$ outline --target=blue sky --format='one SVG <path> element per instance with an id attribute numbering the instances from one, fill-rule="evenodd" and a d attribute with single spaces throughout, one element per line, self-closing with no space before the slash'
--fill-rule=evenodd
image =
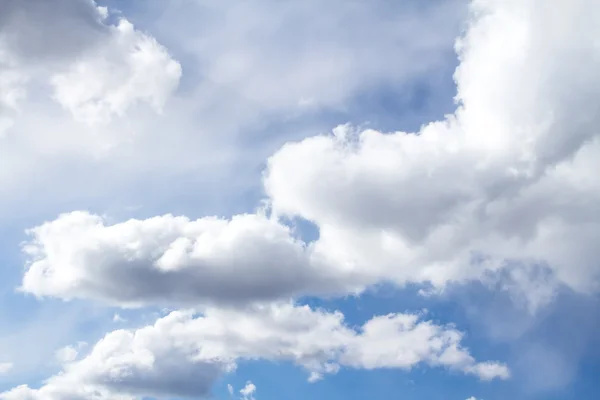
<path id="1" fill-rule="evenodd" d="M 204 398 L 253 400 L 298 399 L 593 399 L 600 393 L 600 265 L 600 213 L 598 103 L 599 96 L 598 5 L 591 1 L 389 1 L 222 2 L 210 0 L 144 1 L 34 0 L 20 3 L 0 1 L 0 323 L 0 400 L 43 400 L 166 399 Z"/>

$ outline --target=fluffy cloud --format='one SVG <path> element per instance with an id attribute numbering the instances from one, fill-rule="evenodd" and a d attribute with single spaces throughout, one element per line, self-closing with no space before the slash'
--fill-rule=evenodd
<path id="1" fill-rule="evenodd" d="M 39 295 L 98 298 L 121 304 L 155 301 L 210 303 L 261 300 L 305 294 L 353 292 L 375 282 L 420 283 L 440 290 L 450 283 L 477 280 L 493 283 L 525 300 L 532 310 L 550 300 L 559 284 L 583 293 L 596 292 L 600 284 L 597 264 L 600 229 L 600 186 L 592 171 L 598 170 L 600 143 L 596 108 L 600 85 L 593 85 L 600 58 L 591 32 L 598 28 L 597 13 L 590 13 L 591 1 L 579 0 L 568 4 L 530 1 L 473 2 L 469 30 L 456 44 L 461 63 L 456 72 L 459 107 L 445 120 L 425 125 L 419 133 L 360 131 L 341 125 L 330 135 L 321 135 L 285 145 L 269 159 L 263 182 L 274 215 L 311 220 L 319 229 L 319 239 L 310 245 L 293 238 L 286 226 L 257 214 L 236 216 L 230 220 L 204 218 L 196 221 L 168 216 L 107 226 L 97 217 L 82 213 L 68 214 L 32 230 L 33 240 L 26 248 L 32 260 L 23 280 L 23 290 Z M 549 25 L 561 27 L 548 36 Z"/>
<path id="2" fill-rule="evenodd" d="M 398 132 L 386 134 L 372 130 L 354 131 L 349 126 L 336 128 L 333 135 L 323 135 L 287 145 L 270 158 L 264 184 L 276 214 L 308 219 L 320 227 L 320 238 L 314 247 L 330 254 L 334 261 L 382 271 L 395 282 L 427 282 L 440 289 L 450 282 L 502 275 L 506 286 L 524 294 L 533 308 L 551 298 L 554 284 L 564 284 L 577 291 L 587 292 L 599 290 L 598 248 L 595 244 L 600 238 L 600 187 L 590 174 L 597 169 L 600 149 L 596 100 L 600 95 L 596 80 L 600 57 L 593 37 L 599 25 L 597 14 L 589 15 L 594 2 L 476 1 L 471 5 L 472 21 L 466 35 L 456 43 L 461 63 L 456 72 L 458 110 L 444 121 L 427 124 L 417 134 Z"/>
<path id="3" fill-rule="evenodd" d="M 51 4 L 40 0 L 24 2 L 3 1 L 0 5 L 3 11 L 2 21 L 3 29 L 0 35 L 0 54 L 6 55 L 0 69 L 0 88 L 4 89 L 0 101 L 0 106 L 16 109 L 18 101 L 24 97 L 26 89 L 24 77 L 31 78 L 38 86 L 51 85 L 54 99 L 77 119 L 91 123 L 109 121 L 113 115 L 123 115 L 130 107 L 138 102 L 146 102 L 159 111 L 168 97 L 177 86 L 181 75 L 181 67 L 153 38 L 135 29 L 130 22 L 121 17 L 115 25 L 107 23 L 108 9 L 97 6 L 93 0 L 58 1 Z"/>
<path id="4" fill-rule="evenodd" d="M 56 100 L 65 108 L 71 112 L 76 119 L 90 123 L 109 122 L 113 115 L 122 116 L 131 107 L 139 102 L 146 102 L 160 112 L 164 106 L 166 100 L 177 87 L 182 73 L 180 64 L 172 59 L 164 47 L 157 43 L 155 39 L 134 29 L 134 25 L 122 18 L 116 26 L 110 26 L 110 36 L 108 41 L 95 50 L 93 55 L 75 62 L 64 72 L 54 75 L 51 80 Z"/>
<path id="5" fill-rule="evenodd" d="M 289 297 L 295 294 L 346 293 L 367 278 L 322 263 L 301 240 L 294 239 L 289 228 L 261 214 L 238 215 L 231 219 L 207 218 L 192 221 L 187 218 L 168 215 L 142 220 L 134 220 L 107 226 L 101 217 L 82 212 L 73 212 L 31 230 L 34 239 L 24 247 L 32 261 L 23 279 L 22 290 L 41 296 L 53 296 L 65 298 L 93 298 L 117 304 L 132 306 L 155 303 L 204 304 L 241 304 Z"/>
<path id="6" fill-rule="evenodd" d="M 46 216 L 67 210 L 77 203 L 93 209 L 105 207 L 108 201 L 120 208 L 133 204 L 151 208 L 183 197 L 181 192 L 200 191 L 205 201 L 219 204 L 219 213 L 230 213 L 234 197 L 259 187 L 259 167 L 267 156 L 291 137 L 299 138 L 315 126 L 328 126 L 329 111 L 352 114 L 365 93 L 390 85 L 406 95 L 400 102 L 408 103 L 416 87 L 430 86 L 447 77 L 447 68 L 454 63 L 452 45 L 462 11 L 461 0 L 438 2 L 425 6 L 410 2 L 396 4 L 381 0 L 368 6 L 337 0 L 325 3 L 313 0 L 299 4 L 269 0 L 225 5 L 220 1 L 136 1 L 122 13 L 97 6 L 92 0 L 19 1 L 1 0 L 0 33 L 0 130 L 4 131 L 0 154 L 0 183 L 6 194 L 0 200 L 0 218 L 24 213 L 21 206 L 27 200 L 29 213 Z M 184 182 L 173 188 L 173 180 Z M 180 86 L 169 96 L 179 81 Z"/>
<path id="7" fill-rule="evenodd" d="M 593 1 L 509 1 L 474 1 L 468 30 L 456 44 L 461 63 L 456 73 L 458 107 L 446 120 L 426 124 L 418 133 L 363 131 L 340 125 L 331 135 L 321 135 L 285 145 L 269 159 L 263 181 L 272 215 L 248 214 L 225 219 L 164 216 L 111 224 L 98 216 L 83 212 L 68 213 L 30 230 L 31 240 L 23 247 L 29 258 L 21 289 L 34 295 L 66 298 L 91 298 L 125 306 L 170 303 L 209 305 L 202 317 L 178 311 L 141 330 L 110 332 L 86 357 L 70 364 L 38 390 L 23 386 L 3 394 L 4 398 L 59 399 L 114 398 L 114 393 L 188 396 L 208 393 L 211 383 L 242 359 L 286 360 L 304 367 L 313 381 L 340 368 L 409 368 L 421 364 L 449 367 L 485 379 L 509 377 L 506 366 L 496 363 L 479 363 L 460 346 L 461 333 L 402 313 L 374 318 L 355 331 L 344 325 L 341 316 L 301 308 L 266 306 L 244 309 L 241 305 L 303 295 L 333 295 L 359 291 L 379 281 L 426 284 L 439 291 L 452 282 L 485 281 L 524 298 L 531 310 L 549 301 L 560 284 L 583 294 L 599 290 L 600 184 L 596 176 L 600 152 L 597 73 L 600 61 L 595 36 L 600 25 Z M 142 99 L 160 110 L 164 85 L 150 93 L 138 92 L 137 69 L 125 78 L 107 73 L 104 86 L 90 87 L 91 98 L 78 96 L 78 85 L 90 85 L 74 68 L 63 73 L 71 78 L 52 81 L 66 89 L 67 98 L 56 98 L 77 117 L 91 122 L 118 115 Z M 266 91 L 260 77 L 248 83 L 243 78 L 256 71 L 255 62 L 237 53 L 219 60 L 242 69 L 208 68 L 217 88 L 240 85 L 240 93 L 267 110 L 290 107 L 305 87 L 318 88 L 326 79 L 299 85 L 289 97 L 278 97 L 284 90 Z M 124 40 L 115 65 L 125 66 L 138 56 L 158 65 L 170 62 L 160 45 L 124 25 L 109 26 L 106 31 Z M 317 241 L 303 243 L 278 217 L 310 220 L 320 229 Z M 5 109 L 17 112 L 18 90 L 2 101 Z M 324 97 L 327 104 L 337 104 L 345 91 Z M 2 84 L 14 89 L 21 83 L 14 77 Z M 237 306 L 215 309 L 210 306 Z"/>
<path id="8" fill-rule="evenodd" d="M 190 311 L 176 311 L 160 319 L 153 325 L 134 330 L 118 330 L 110 333 L 97 343 L 84 359 L 65 365 L 63 372 L 51 378 L 39 390 L 21 386 L 0 395 L 1 399 L 80 399 L 84 400 L 110 398 L 116 393 L 126 396 L 146 396 L 194 398 L 208 394 L 215 379 L 236 368 L 236 361 L 259 359 L 293 362 L 309 371 L 311 380 L 316 380 L 324 374 L 336 373 L 340 367 L 368 369 L 385 368 L 409 369 L 421 364 L 443 367 L 474 375 L 484 380 L 509 377 L 509 369 L 502 364 L 490 362 L 477 363 L 467 350 L 461 347 L 462 334 L 451 327 L 437 325 L 411 314 L 394 314 L 375 317 L 356 330 L 346 326 L 339 312 L 329 313 L 291 304 L 273 304 L 240 311 L 209 308 L 201 317 Z M 251 398 L 255 388 L 253 384 L 239 392 L 246 398 Z"/>
<path id="9" fill-rule="evenodd" d="M 125 18 L 98 6 L 93 0 L 20 1 L 2 0 L 0 22 L 0 186 L 9 194 L 0 201 L 0 217 L 4 217 L 19 206 L 21 196 L 31 198 L 26 192 L 40 190 L 40 184 L 51 183 L 53 193 L 61 193 L 57 202 L 66 201 L 69 196 L 81 197 L 87 189 L 105 191 L 111 183 L 100 184 L 102 172 L 109 168 L 117 168 L 115 158 L 98 169 L 96 162 L 120 144 L 130 142 L 141 121 L 130 117 L 135 114 L 145 122 L 160 118 L 159 114 L 177 87 L 182 73 L 181 65 L 150 35 L 137 29 Z M 79 174 L 85 175 L 87 184 L 93 180 L 95 189 L 74 184 Z M 131 165 L 131 153 L 126 164 Z M 122 177 L 127 175 L 121 167 Z"/>
<path id="10" fill-rule="evenodd" d="M 240 391 L 241 396 L 242 394 L 242 400 L 254 400 L 254 392 L 255 394 L 257 387 L 250 381 L 246 383 L 246 385 Z"/>

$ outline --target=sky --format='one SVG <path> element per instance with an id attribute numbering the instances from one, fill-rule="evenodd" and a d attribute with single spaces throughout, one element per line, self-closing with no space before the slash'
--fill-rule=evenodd
<path id="1" fill-rule="evenodd" d="M 600 396 L 600 179 L 600 4 L 593 0 L 408 0 L 250 1 L 188 0 L 0 0 L 0 400 L 165 400 L 394 399 L 417 400 L 592 399 Z"/>

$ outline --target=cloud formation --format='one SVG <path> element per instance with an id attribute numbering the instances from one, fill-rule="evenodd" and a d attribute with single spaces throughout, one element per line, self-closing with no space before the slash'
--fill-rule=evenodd
<path id="1" fill-rule="evenodd" d="M 40 0 L 24 2 L 4 1 L 0 5 L 3 11 L 0 39 L 0 53 L 6 56 L 5 68 L 0 67 L 0 84 L 4 88 L 0 104 L 15 109 L 27 90 L 27 81 L 31 80 L 38 85 L 50 84 L 53 98 L 77 119 L 88 123 L 107 122 L 114 116 L 122 116 L 128 108 L 139 102 L 146 102 L 159 111 L 178 84 L 181 76 L 181 67 L 154 38 L 137 30 L 127 19 L 118 16 L 116 24 L 108 23 L 109 14 L 107 8 L 98 6 L 91 0 L 45 2 Z"/>
<path id="2" fill-rule="evenodd" d="M 73 212 L 30 231 L 34 238 L 24 249 L 32 261 L 24 277 L 21 290 L 41 296 L 53 296 L 65 298 L 93 298 L 115 304 L 129 306 L 156 304 L 194 305 L 207 304 L 242 305 L 252 302 L 274 300 L 309 293 L 345 293 L 366 279 L 328 265 L 320 264 L 317 256 L 301 241 L 293 237 L 289 228 L 276 221 L 259 214 L 239 215 L 229 220 L 211 217 L 192 221 L 187 218 L 168 215 L 142 220 L 132 220 L 107 226 L 101 217 L 82 212 Z"/>
<path id="3" fill-rule="evenodd" d="M 418 133 L 397 132 L 386 134 L 372 130 L 356 131 L 342 126 L 331 135 L 318 136 L 287 145 L 270 158 L 264 184 L 276 214 L 308 219 L 320 227 L 320 238 L 315 247 L 325 247 L 337 262 L 382 270 L 395 282 L 428 282 L 441 289 L 448 283 L 483 278 L 490 274 L 507 274 L 511 285 L 526 296 L 532 308 L 550 299 L 555 281 L 579 292 L 596 292 L 599 288 L 598 255 L 600 187 L 589 173 L 597 169 L 599 146 L 597 117 L 598 86 L 589 84 L 597 79 L 598 49 L 592 37 L 599 20 L 589 14 L 590 1 L 563 3 L 528 1 L 522 2 L 474 2 L 471 7 L 472 20 L 466 33 L 456 44 L 461 63 L 456 72 L 458 109 L 445 120 L 425 125 Z M 546 269 L 551 272 L 547 278 L 537 272 Z"/>
<path id="4" fill-rule="evenodd" d="M 259 187 L 259 169 L 265 158 L 289 138 L 305 136 L 314 126 L 329 127 L 322 114 L 352 114 L 359 97 L 385 86 L 406 94 L 403 104 L 409 101 L 416 86 L 434 86 L 454 63 L 451 46 L 464 8 L 460 0 L 440 2 L 426 6 L 377 0 L 369 6 L 337 0 L 325 3 L 313 0 L 299 4 L 269 0 L 225 5 L 219 1 L 135 2 L 122 13 L 99 6 L 91 0 L 21 1 L 2 0 L 0 23 L 0 130 L 4 132 L 0 150 L 0 184 L 6 193 L 0 200 L 0 218 L 13 215 L 24 201 L 29 202 L 28 212 L 46 217 L 74 207 L 104 208 L 109 201 L 143 203 L 146 208 L 176 200 L 198 188 L 204 198 L 211 195 L 219 205 L 235 202 L 221 198 Z M 182 182 L 174 193 L 172 182 Z M 231 207 L 222 206 L 223 213 L 231 213 Z M 46 192 L 43 200 L 35 193 Z"/>
<path id="5" fill-rule="evenodd" d="M 30 198 L 32 209 L 47 207 L 50 203 L 41 204 L 30 194 L 45 184 L 52 185 L 47 201 L 67 201 L 70 196 L 80 197 L 91 191 L 105 192 L 119 180 L 114 178 L 101 184 L 102 174 L 111 168 L 120 170 L 123 177 L 128 175 L 116 164 L 132 165 L 132 153 L 125 163 L 117 163 L 112 149 L 123 143 L 130 143 L 141 122 L 157 118 L 177 89 L 182 75 L 182 66 L 151 35 L 140 30 L 124 17 L 96 4 L 93 0 L 20 1 L 2 0 L 0 5 L 0 116 L 0 184 L 6 194 L 0 202 L 0 218 L 17 209 L 21 198 Z M 98 169 L 98 163 L 109 153 L 112 160 Z M 86 177 L 80 185 L 75 183 L 82 175 Z"/>
<path id="6" fill-rule="evenodd" d="M 241 396 L 242 394 L 242 400 L 254 400 L 254 392 L 255 394 L 257 388 L 256 387 L 252 382 L 248 381 L 244 387 L 240 391 Z"/>
<path id="7" fill-rule="evenodd" d="M 109 27 L 111 34 L 108 41 L 98 48 L 89 57 L 75 62 L 65 71 L 54 75 L 51 79 L 55 98 L 59 104 L 72 113 L 75 119 L 89 123 L 109 122 L 113 115 L 123 116 L 128 109 L 139 102 L 145 102 L 152 106 L 156 111 L 161 112 L 167 99 L 177 87 L 182 73 L 180 64 L 171 58 L 167 51 L 151 37 L 136 30 L 132 24 L 122 18 L 117 25 Z"/>
<path id="8" fill-rule="evenodd" d="M 23 247 L 28 260 L 20 290 L 34 295 L 98 300 L 118 306 L 173 305 L 197 306 L 204 314 L 176 311 L 143 329 L 111 331 L 81 360 L 66 355 L 64 370 L 36 390 L 24 385 L 0 395 L 5 399 L 127 399 L 142 395 L 191 397 L 207 394 L 215 380 L 235 367 L 239 360 L 289 361 L 306 369 L 312 382 L 343 367 L 363 369 L 441 366 L 485 379 L 509 378 L 509 368 L 497 362 L 478 362 L 460 345 L 462 333 L 406 313 L 375 317 L 356 330 L 345 326 L 342 315 L 268 303 L 305 295 L 332 296 L 356 293 L 376 283 L 419 284 L 434 292 L 453 284 L 480 281 L 511 293 L 533 311 L 551 301 L 559 286 L 584 294 L 599 292 L 600 184 L 595 173 L 600 167 L 597 73 L 600 61 L 595 37 L 600 21 L 592 0 L 561 1 L 472 1 L 468 30 L 455 44 L 461 64 L 456 71 L 457 110 L 443 120 L 426 124 L 417 132 L 383 132 L 340 126 L 326 134 L 288 143 L 269 158 L 262 179 L 269 210 L 227 218 L 207 217 L 195 219 L 170 215 L 113 223 L 89 212 L 73 211 L 29 230 L 30 239 Z M 145 101 L 159 112 L 178 83 L 181 70 L 163 46 L 122 19 L 116 24 L 106 23 L 107 13 L 91 2 L 81 3 L 91 30 L 85 45 L 74 41 L 46 73 L 57 102 L 77 120 L 91 124 L 110 123 Z M 263 116 L 316 102 L 303 90 L 316 91 L 338 70 L 325 60 L 322 75 L 308 81 L 299 78 L 285 88 L 265 86 L 269 78 L 287 68 L 278 66 L 264 73 L 259 59 L 244 54 L 240 45 L 204 69 L 214 93 L 225 87 L 238 87 L 241 100 L 235 116 Z M 21 57 L 10 37 L 0 37 L 0 54 L 10 54 L 0 66 L 0 125 L 9 130 L 31 77 L 27 68 L 20 69 Z M 350 70 L 339 71 L 354 84 L 318 93 L 316 104 L 333 107 L 360 88 L 360 78 L 387 74 L 379 63 L 367 64 L 365 75 L 354 76 Z M 308 243 L 285 220 L 309 220 L 319 229 L 318 239 Z M 199 103 L 202 111 L 211 110 L 214 104 Z M 265 48 L 264 56 L 280 50 Z M 88 80 L 90 72 L 102 79 Z M 258 17 L 248 26 L 261 25 Z"/>
<path id="9" fill-rule="evenodd" d="M 468 30 L 456 43 L 461 63 L 456 73 L 458 109 L 444 120 L 427 124 L 418 133 L 363 131 L 340 125 L 331 135 L 322 135 L 287 144 L 269 158 L 263 182 L 274 217 L 306 218 L 319 228 L 319 239 L 309 245 L 294 237 L 281 222 L 257 214 L 236 216 L 229 220 L 209 218 L 191 221 L 183 217 L 166 216 L 105 226 L 99 217 L 76 212 L 31 230 L 33 240 L 25 247 L 32 261 L 24 277 L 23 290 L 39 295 L 101 299 L 118 304 L 160 302 L 216 303 L 263 300 L 306 294 L 356 292 L 376 282 L 419 283 L 440 291 L 449 284 L 478 280 L 499 286 L 525 301 L 532 311 L 551 300 L 560 284 L 582 293 L 596 292 L 600 284 L 597 262 L 600 227 L 600 186 L 591 172 L 597 169 L 600 149 L 596 117 L 598 86 L 588 84 L 595 79 L 599 59 L 591 32 L 599 25 L 589 11 L 589 1 L 581 0 L 565 5 L 563 14 L 555 3 L 474 1 Z M 548 38 L 546 26 L 554 26 L 560 17 L 562 29 Z"/>
<path id="10" fill-rule="evenodd" d="M 94 346 L 88 355 L 80 360 L 65 364 L 63 372 L 52 377 L 39 389 L 20 386 L 0 395 L 3 400 L 24 399 L 62 400 L 120 398 L 126 399 L 142 396 L 194 398 L 207 395 L 216 379 L 235 368 L 237 361 L 259 359 L 291 362 L 308 370 L 311 382 L 320 379 L 323 375 L 336 373 L 342 367 L 361 369 L 396 368 L 407 370 L 422 364 L 446 368 L 476 376 L 482 380 L 505 379 L 511 374 L 504 364 L 493 362 L 477 362 L 461 344 L 463 334 L 451 327 L 438 325 L 412 314 L 393 314 L 375 317 L 356 330 L 347 326 L 341 313 L 332 313 L 289 304 L 271 304 L 240 311 L 210 308 L 201 316 L 195 316 L 192 311 L 176 311 L 158 320 L 155 324 L 134 330 L 118 330 L 109 333 Z M 239 393 L 250 399 L 256 388 L 249 385 Z"/>

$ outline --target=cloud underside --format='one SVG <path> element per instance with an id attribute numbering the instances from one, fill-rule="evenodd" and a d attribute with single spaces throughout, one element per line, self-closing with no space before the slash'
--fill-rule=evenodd
<path id="1" fill-rule="evenodd" d="M 455 45 L 461 63 L 455 72 L 458 108 L 443 120 L 426 124 L 417 132 L 383 132 L 339 126 L 333 132 L 285 144 L 269 158 L 263 176 L 267 208 L 230 218 L 206 217 L 198 219 L 169 215 L 111 223 L 100 216 L 82 211 L 69 212 L 29 230 L 30 239 L 22 246 L 28 261 L 20 290 L 34 295 L 71 299 L 92 299 L 119 306 L 173 305 L 198 308 L 202 315 L 177 310 L 144 329 L 111 331 L 81 360 L 75 351 L 63 354 L 64 370 L 36 390 L 23 385 L 1 395 L 5 399 L 129 399 L 144 395 L 192 397 L 209 393 L 212 383 L 242 360 L 290 361 L 307 370 L 311 381 L 345 368 L 411 368 L 419 365 L 438 366 L 488 379 L 509 377 L 508 367 L 498 362 L 477 362 L 460 344 L 462 333 L 406 313 L 375 317 L 356 330 L 345 325 L 341 315 L 288 304 L 289 299 L 304 296 L 341 296 L 362 291 L 376 283 L 419 284 L 434 292 L 455 284 L 477 281 L 510 292 L 533 312 L 550 301 L 560 286 L 581 293 L 599 292 L 600 189 L 600 148 L 598 111 L 600 56 L 597 42 L 600 13 L 596 1 L 475 1 L 471 3 L 467 30 Z M 0 64 L 0 130 L 9 131 L 27 94 L 25 83 L 42 74 L 50 84 L 54 101 L 77 121 L 92 126 L 109 124 L 145 102 L 159 114 L 178 84 L 183 69 L 158 42 L 123 19 L 108 24 L 106 10 L 83 0 L 78 15 L 87 15 L 92 46 L 83 48 L 76 40 L 67 51 L 76 62 L 63 63 L 38 49 L 20 45 L 15 37 L 0 37 L 0 55 L 8 54 Z M 298 220 L 312 221 L 320 233 L 314 241 L 305 241 L 293 227 Z M 47 69 L 21 68 L 28 51 L 49 59 Z M 235 71 L 216 68 L 223 80 L 235 81 Z M 284 101 L 275 96 L 263 101 L 267 110 Z M 326 103 L 333 104 L 345 97 L 337 92 Z M 249 94 L 253 85 L 243 85 Z"/>
<path id="2" fill-rule="evenodd" d="M 290 304 L 279 303 L 242 310 L 207 309 L 200 317 L 189 311 L 175 311 L 160 319 L 153 325 L 134 330 L 117 330 L 108 334 L 94 346 L 88 355 L 75 361 L 76 354 L 69 354 L 61 373 L 51 378 L 38 390 L 22 385 L 0 395 L 4 399 L 42 399 L 46 400 L 85 399 L 133 398 L 140 396 L 195 398 L 209 394 L 213 383 L 224 374 L 233 370 L 239 360 L 262 360 L 291 362 L 307 370 L 310 382 L 320 379 L 325 375 L 335 373 L 341 368 L 369 369 L 388 368 L 410 369 L 422 365 L 444 368 L 476 376 L 483 380 L 509 378 L 509 370 L 505 365 L 495 362 L 477 362 L 460 343 L 463 335 L 451 327 L 437 325 L 414 314 L 393 314 L 375 317 L 356 330 L 347 326 L 340 312 L 331 313 Z"/>

